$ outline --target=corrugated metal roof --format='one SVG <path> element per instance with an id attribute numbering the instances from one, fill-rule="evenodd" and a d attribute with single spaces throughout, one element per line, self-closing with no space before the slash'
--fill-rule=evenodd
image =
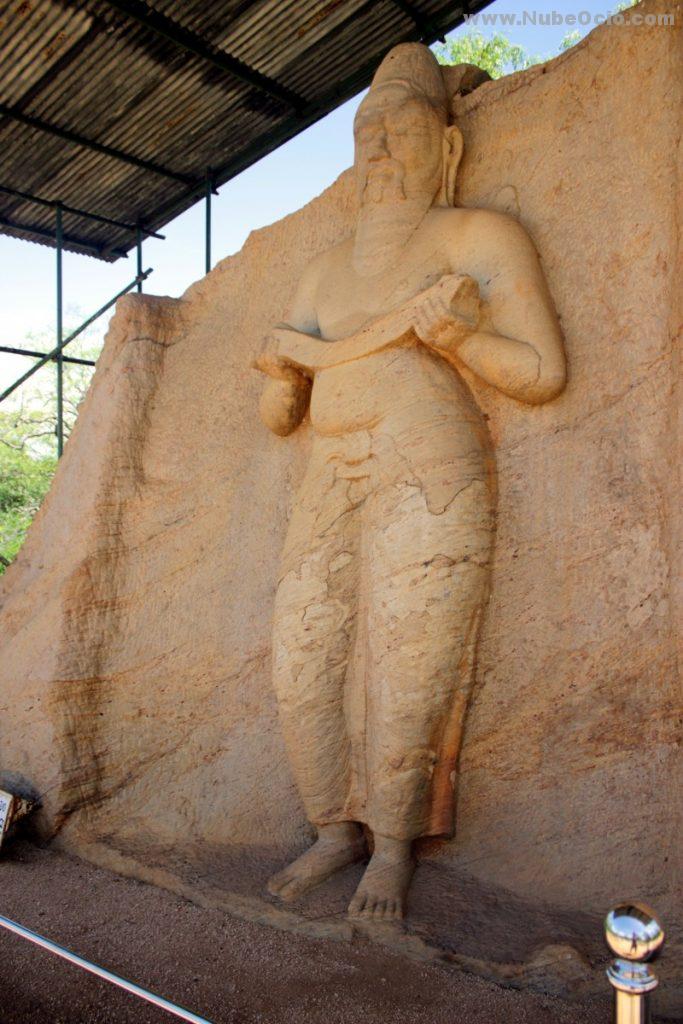
<path id="1" fill-rule="evenodd" d="M 0 232 L 53 245 L 55 211 L 6 190 L 13 190 L 98 215 L 119 224 L 99 222 L 69 211 L 63 214 L 65 247 L 112 261 L 135 246 L 135 224 L 153 232 L 193 204 L 205 189 L 207 172 L 217 187 L 365 87 L 382 55 L 399 41 L 418 38 L 430 43 L 461 22 L 464 13 L 481 9 L 490 0 L 474 0 L 466 6 L 441 0 L 153 0 L 0 0 Z"/>

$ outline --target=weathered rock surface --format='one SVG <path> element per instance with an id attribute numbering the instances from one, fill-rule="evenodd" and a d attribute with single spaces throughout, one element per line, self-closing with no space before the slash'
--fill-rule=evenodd
<path id="1" fill-rule="evenodd" d="M 498 520 L 492 584 L 461 760 L 456 839 L 425 843 L 409 906 L 410 922 L 427 942 L 475 959 L 540 963 L 538 949 L 570 943 L 594 960 L 600 955 L 600 914 L 620 895 L 640 896 L 656 906 L 673 936 L 660 975 L 674 959 L 680 795 L 680 686 L 676 655 L 681 633 L 679 372 L 677 363 L 681 8 L 647 2 L 642 12 L 676 11 L 677 27 L 604 27 L 555 62 L 478 88 L 457 103 L 466 154 L 460 174 L 460 204 L 510 211 L 527 227 L 538 248 L 563 327 L 570 370 L 567 392 L 547 407 L 519 407 L 471 379 L 477 401 L 489 417 L 499 475 Z M 25 774 L 44 795 L 41 828 L 78 852 L 191 894 L 226 890 L 226 903 L 243 914 L 280 914 L 283 928 L 342 913 L 359 872 L 355 868 L 287 914 L 258 901 L 269 873 L 305 846 L 310 836 L 282 744 L 270 679 L 270 634 L 274 586 L 292 496 L 306 459 L 306 429 L 283 441 L 264 430 L 257 417 L 261 384 L 249 366 L 310 258 L 350 233 L 355 203 L 349 176 L 345 176 L 305 209 L 260 232 L 178 300 L 131 296 L 121 300 L 76 430 L 24 549 L 1 583 L 0 767 Z M 670 983 L 661 1004 L 673 1008 L 676 998 Z"/>

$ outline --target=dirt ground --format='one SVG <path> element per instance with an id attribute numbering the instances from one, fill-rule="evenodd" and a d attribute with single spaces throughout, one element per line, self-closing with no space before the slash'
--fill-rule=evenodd
<path id="1" fill-rule="evenodd" d="M 200 908 L 162 890 L 114 875 L 68 856 L 20 842 L 2 848 L 0 913 L 219 1024 L 380 1024 L 607 1024 L 610 1018 L 609 1005 L 568 1005 L 540 996 L 497 988 L 475 977 L 407 961 L 360 941 L 351 945 L 296 936 Z M 0 929 L 0 1024 L 158 1024 L 175 1019 L 15 936 Z"/>

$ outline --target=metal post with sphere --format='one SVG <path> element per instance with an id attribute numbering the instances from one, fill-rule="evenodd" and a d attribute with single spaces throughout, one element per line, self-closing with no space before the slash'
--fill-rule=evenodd
<path id="1" fill-rule="evenodd" d="M 663 929 L 651 908 L 637 900 L 617 905 L 608 913 L 605 922 L 605 935 L 607 943 L 615 957 L 607 969 L 607 976 L 614 989 L 614 1024 L 648 1024 L 650 1019 L 649 994 L 658 984 L 658 979 L 647 963 L 660 952 L 665 937 Z"/>

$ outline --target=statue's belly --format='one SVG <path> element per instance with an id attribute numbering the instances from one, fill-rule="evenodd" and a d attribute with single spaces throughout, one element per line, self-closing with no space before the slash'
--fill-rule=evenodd
<path id="1" fill-rule="evenodd" d="M 316 435 L 332 437 L 364 430 L 393 442 L 399 452 L 409 447 L 434 462 L 462 459 L 477 473 L 490 463 L 490 444 L 485 422 L 467 387 L 455 370 L 434 354 L 418 346 L 387 350 L 347 364 L 321 371 L 316 375 L 311 398 L 311 422 Z"/>

